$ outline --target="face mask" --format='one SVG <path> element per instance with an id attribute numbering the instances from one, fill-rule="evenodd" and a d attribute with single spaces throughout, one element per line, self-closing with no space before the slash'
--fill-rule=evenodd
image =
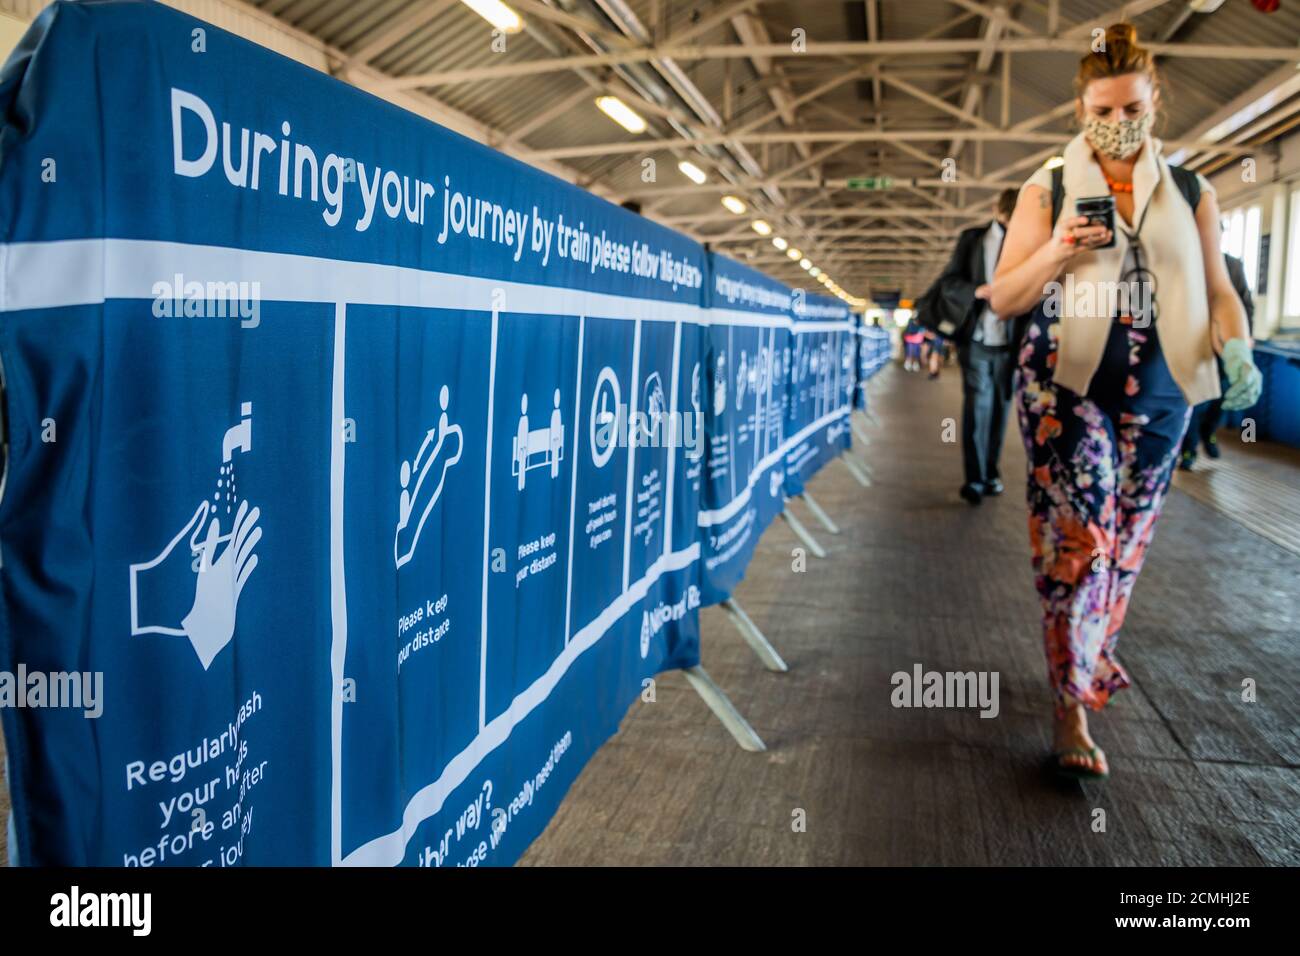
<path id="1" fill-rule="evenodd" d="M 1085 137 L 1095 150 L 1114 160 L 1121 160 L 1129 158 L 1139 150 L 1145 140 L 1153 119 L 1153 113 L 1148 112 L 1135 119 L 1123 119 L 1115 121 L 1107 121 L 1091 115 L 1085 120 L 1084 129 Z"/>

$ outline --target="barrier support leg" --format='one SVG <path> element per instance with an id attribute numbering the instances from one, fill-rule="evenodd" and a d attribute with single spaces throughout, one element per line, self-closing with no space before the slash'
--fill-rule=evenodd
<path id="1" fill-rule="evenodd" d="M 791 511 L 787 506 L 780 515 L 789 525 L 798 538 L 805 544 L 813 555 L 819 558 L 827 558 L 826 552 Z"/>
<path id="2" fill-rule="evenodd" d="M 755 652 L 765 667 L 770 670 L 780 672 L 788 672 L 788 667 L 777 651 L 752 621 L 736 600 L 728 599 L 721 604 L 745 640 Z"/>
<path id="3" fill-rule="evenodd" d="M 799 497 L 802 499 L 812 513 L 825 528 L 830 533 L 837 536 L 841 531 L 824 509 L 815 500 L 806 490 Z"/>
<path id="4" fill-rule="evenodd" d="M 766 750 L 765 744 L 730 701 L 722 690 L 716 685 L 702 667 L 696 666 L 682 670 L 688 681 L 730 733 L 742 749 L 751 752 L 762 752 Z"/>
<path id="5" fill-rule="evenodd" d="M 865 471 L 855 457 L 847 453 L 839 456 L 844 465 L 848 468 L 860 485 L 867 488 L 871 487 L 871 482 Z"/>

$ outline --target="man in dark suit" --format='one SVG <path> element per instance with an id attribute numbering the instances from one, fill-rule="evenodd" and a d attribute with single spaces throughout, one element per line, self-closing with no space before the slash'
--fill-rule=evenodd
<path id="1" fill-rule="evenodd" d="M 986 301 L 1007 225 L 1017 202 L 1017 190 L 1007 189 L 998 196 L 995 222 L 963 231 L 951 259 L 938 281 L 947 297 L 970 303 L 964 321 L 954 334 L 963 380 L 962 444 L 965 479 L 959 493 L 969 504 L 979 504 L 984 496 L 1002 494 L 1003 488 L 998 466 L 1012 394 L 1018 343 L 1016 332 L 1019 326 L 994 314 Z"/>
<path id="2" fill-rule="evenodd" d="M 1195 406 L 1189 420 L 1187 431 L 1184 437 L 1179 466 L 1181 470 L 1191 470 L 1196 460 L 1198 444 L 1203 445 L 1206 454 L 1212 459 L 1218 459 L 1220 455 L 1216 433 L 1223 423 L 1222 398 Z M 1234 256 L 1224 254 L 1225 263 L 1231 281 L 1243 305 L 1250 330 L 1253 335 L 1253 322 L 1254 304 L 1242 261 Z M 1220 359 L 1219 365 L 1221 381 L 1225 391 L 1227 386 Z"/>

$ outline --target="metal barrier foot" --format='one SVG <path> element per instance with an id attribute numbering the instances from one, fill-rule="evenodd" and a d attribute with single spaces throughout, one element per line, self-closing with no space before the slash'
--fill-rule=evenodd
<path id="1" fill-rule="evenodd" d="M 852 455 L 845 453 L 840 456 L 840 459 L 849 470 L 856 480 L 865 488 L 871 487 L 871 483 L 870 479 L 862 465 Z"/>
<path id="2" fill-rule="evenodd" d="M 779 654 L 734 598 L 730 598 L 722 602 L 721 607 L 726 610 L 732 621 L 767 669 L 779 672 L 787 672 L 789 668 Z"/>
<path id="3" fill-rule="evenodd" d="M 682 670 L 688 681 L 730 733 L 742 749 L 751 752 L 762 752 L 766 750 L 765 744 L 703 668 L 698 665 Z"/>
<path id="4" fill-rule="evenodd" d="M 789 525 L 798 538 L 805 544 L 813 555 L 819 558 L 826 558 L 827 554 L 820 544 L 815 540 L 805 527 L 792 513 L 788 507 L 782 510 L 781 516 Z"/>
<path id="5" fill-rule="evenodd" d="M 826 529 L 830 533 L 837 536 L 841 531 L 824 509 L 815 501 L 809 493 L 805 490 L 799 497 L 803 500 L 813 514 Z"/>

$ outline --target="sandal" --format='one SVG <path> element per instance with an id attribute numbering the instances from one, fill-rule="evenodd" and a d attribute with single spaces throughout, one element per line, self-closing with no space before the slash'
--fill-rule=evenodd
<path id="1" fill-rule="evenodd" d="M 1054 753 L 1052 761 L 1055 772 L 1060 776 L 1074 780 L 1105 780 L 1108 776 L 1108 770 L 1105 766 L 1104 755 L 1097 746 L 1091 748 L 1075 747 Z M 1065 763 L 1061 758 L 1075 755 L 1083 756 L 1088 759 L 1088 764 Z"/>

